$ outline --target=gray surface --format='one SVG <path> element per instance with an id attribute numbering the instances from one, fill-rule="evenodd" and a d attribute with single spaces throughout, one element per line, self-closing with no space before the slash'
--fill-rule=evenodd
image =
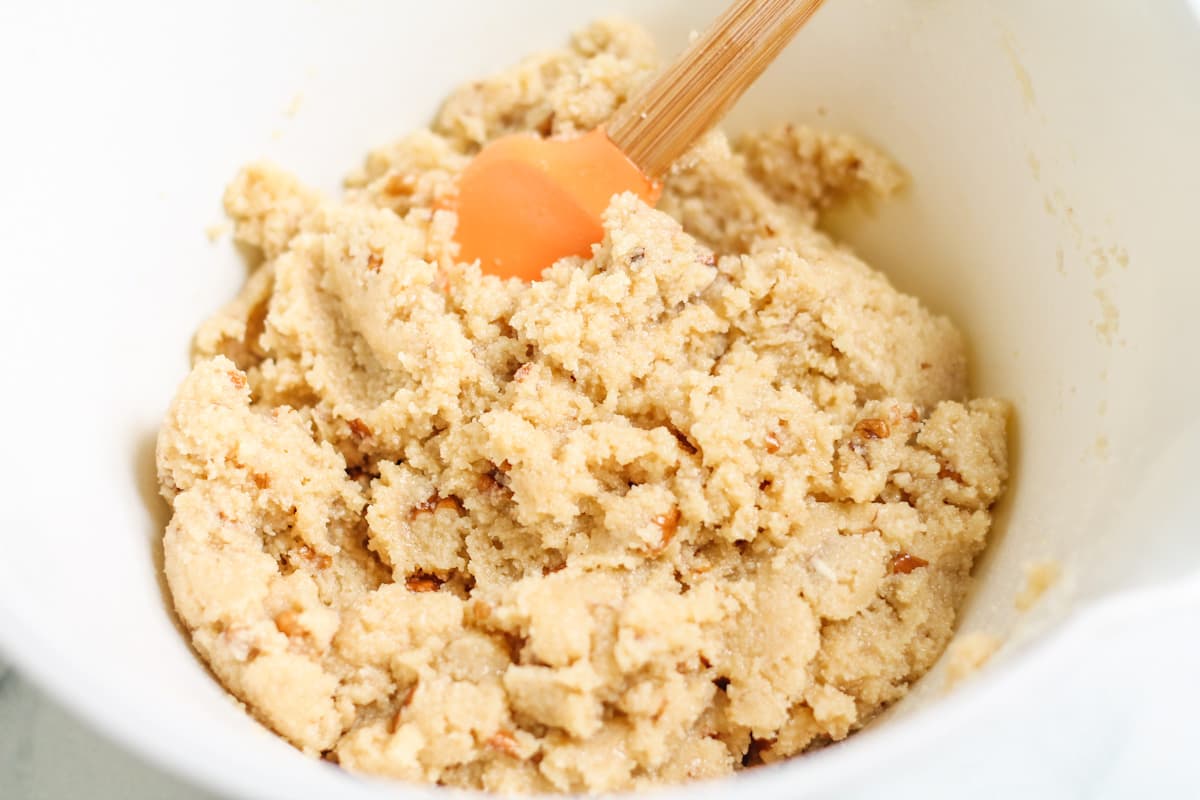
<path id="1" fill-rule="evenodd" d="M 59 800 L 81 798 L 102 800 L 216 800 L 212 795 L 187 786 L 147 764 L 96 734 L 70 716 L 11 670 L 0 664 L 0 797 L 4 800 Z"/>

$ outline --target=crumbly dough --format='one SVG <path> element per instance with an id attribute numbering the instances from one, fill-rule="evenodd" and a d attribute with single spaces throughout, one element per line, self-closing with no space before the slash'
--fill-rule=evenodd
<path id="1" fill-rule="evenodd" d="M 1025 584 L 1015 599 L 1015 605 L 1018 610 L 1023 612 L 1031 609 L 1041 598 L 1058 580 L 1061 574 L 1061 565 L 1056 561 L 1046 560 L 1025 565 Z"/>
<path id="2" fill-rule="evenodd" d="M 158 438 L 159 476 L 174 513 L 165 534 L 165 569 L 178 613 L 213 672 L 261 721 L 307 752 L 371 774 L 505 792 L 618 790 L 727 773 L 845 737 L 904 694 L 943 652 L 1006 477 L 1004 404 L 967 397 L 961 335 L 816 228 L 820 210 L 843 195 L 891 192 L 901 177 L 887 159 L 857 140 L 789 125 L 729 141 L 713 133 L 673 170 L 657 211 L 628 195 L 614 199 L 594 257 L 564 259 L 533 284 L 500 281 L 454 259 L 454 214 L 436 209 L 472 152 L 492 137 L 520 129 L 565 136 L 602 122 L 656 64 L 647 35 L 629 25 L 597 22 L 556 51 L 454 92 L 432 126 L 370 155 L 341 198 L 324 197 L 272 166 L 252 166 L 239 173 L 224 198 L 239 240 L 263 255 L 239 296 L 197 332 L 193 369 L 180 388 Z"/>

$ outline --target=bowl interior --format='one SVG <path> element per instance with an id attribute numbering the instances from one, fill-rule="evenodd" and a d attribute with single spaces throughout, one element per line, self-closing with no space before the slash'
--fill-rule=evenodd
<path id="1" fill-rule="evenodd" d="M 619 12 L 648 24 L 668 56 L 718 11 L 723 2 L 590 2 L 288 3 L 252 4 L 58 6 L 39 3 L 1 13 L 0 66 L 10 78 L 9 121 L 0 158 L 7 186 L 0 199 L 9 269 L 0 305 L 9 458 L 2 468 L 9 502 L 0 563 L 0 647 L 68 704 L 159 762 L 232 792 L 262 796 L 367 796 L 376 788 L 297 754 L 248 719 L 192 656 L 169 611 L 160 576 L 158 542 L 165 519 L 153 475 L 153 441 L 158 423 L 184 370 L 194 325 L 236 292 L 245 267 L 227 237 L 210 244 L 204 228 L 219 222 L 222 186 L 245 161 L 267 156 L 331 193 L 366 151 L 425 122 L 451 85 L 562 41 L 567 31 L 597 16 Z M 1119 0 L 1046 4 L 841 0 L 829 3 L 735 111 L 730 128 L 792 119 L 861 134 L 883 146 L 912 175 L 911 189 L 896 202 L 841 211 L 831 224 L 873 264 L 964 328 L 972 345 L 975 389 L 1014 401 L 1014 481 L 960 627 L 1007 636 L 999 668 L 1017 668 L 1021 646 L 1098 597 L 1197 571 L 1200 547 L 1183 514 L 1189 454 L 1200 441 L 1195 347 L 1198 343 L 1195 192 L 1200 181 L 1200 58 L 1195 23 L 1183 0 L 1132 11 Z M 1021 615 L 1013 607 L 1028 561 L 1060 561 L 1064 577 L 1034 611 Z M 821 781 L 854 781 L 854 769 L 831 773 L 800 760 L 761 786 L 770 794 Z M 943 695 L 934 675 L 879 730 L 878 737 L 902 737 L 905 718 Z M 851 739 L 836 763 L 859 758 Z"/>

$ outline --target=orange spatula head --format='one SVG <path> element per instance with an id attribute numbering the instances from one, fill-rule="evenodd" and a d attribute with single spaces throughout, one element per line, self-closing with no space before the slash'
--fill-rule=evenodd
<path id="1" fill-rule="evenodd" d="M 632 190 L 653 206 L 661 190 L 652 178 L 665 176 L 671 164 L 727 111 L 821 4 L 823 0 L 737 0 L 675 62 L 647 84 L 599 129 L 571 141 L 543 140 L 531 135 L 506 136 L 486 146 L 461 175 L 457 205 L 459 220 L 456 236 L 463 260 L 479 260 L 486 272 L 531 280 L 540 277 L 543 269 L 565 255 L 589 256 L 591 246 L 602 239 L 601 216 L 614 194 Z"/>
<path id="2" fill-rule="evenodd" d="M 455 237 L 460 246 L 460 260 L 479 260 L 485 273 L 534 280 L 557 259 L 570 255 L 587 256 L 603 235 L 601 217 L 613 195 L 631 190 L 652 206 L 658 199 L 661 187 L 642 173 L 609 138 L 601 128 L 572 140 L 544 140 L 532 135 L 510 135 L 491 142 L 472 161 L 461 175 L 455 207 L 459 218 Z"/>

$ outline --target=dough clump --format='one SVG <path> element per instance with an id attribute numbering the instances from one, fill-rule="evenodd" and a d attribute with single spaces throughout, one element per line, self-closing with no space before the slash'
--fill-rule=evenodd
<path id="1" fill-rule="evenodd" d="M 674 168 L 657 211 L 628 195 L 615 198 L 593 258 L 561 260 L 536 283 L 503 282 L 455 260 L 453 212 L 441 210 L 459 171 L 484 141 L 518 130 L 565 137 L 600 124 L 657 65 L 647 34 L 625 23 L 599 22 L 576 34 L 567 46 L 455 91 L 430 127 L 369 155 L 340 198 L 327 198 L 267 164 L 244 168 L 224 197 L 239 240 L 263 256 L 238 297 L 197 331 L 193 369 L 180 388 L 158 437 L 159 480 L 174 512 L 165 534 L 165 567 L 176 608 L 203 660 L 256 717 L 300 748 L 361 772 L 503 792 L 604 792 L 719 775 L 844 738 L 904 694 L 943 652 L 1006 478 L 1004 403 L 968 397 L 961 334 L 816 228 L 821 210 L 842 197 L 893 192 L 901 175 L 884 156 L 855 139 L 787 125 L 730 140 L 714 132 Z"/>

